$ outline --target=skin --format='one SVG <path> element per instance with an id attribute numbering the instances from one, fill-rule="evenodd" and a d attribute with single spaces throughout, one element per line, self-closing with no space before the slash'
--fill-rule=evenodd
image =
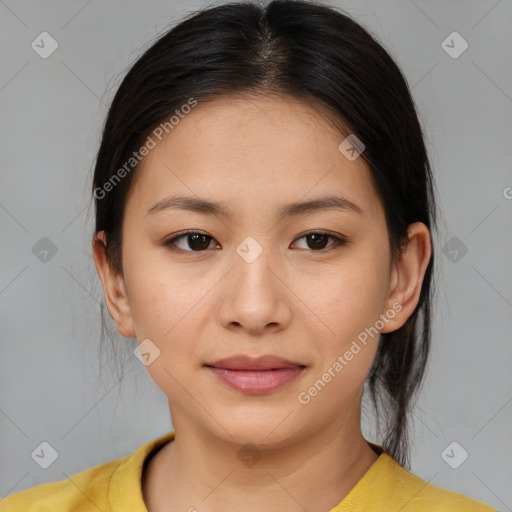
<path id="1" fill-rule="evenodd" d="M 379 332 L 391 332 L 402 326 L 415 309 L 431 251 L 429 230 L 422 222 L 409 225 L 409 242 L 398 261 L 392 261 L 383 206 L 370 180 L 368 169 L 362 157 L 350 162 L 337 148 L 344 138 L 319 108 L 288 97 L 270 96 L 258 98 L 233 97 L 200 103 L 148 154 L 138 168 L 128 196 L 123 224 L 122 262 L 123 276 L 112 271 L 107 262 L 102 231 L 93 240 L 94 261 L 105 292 L 106 305 L 121 335 L 154 342 L 161 354 L 147 368 L 151 378 L 168 398 L 176 438 L 151 458 L 141 482 L 148 511 L 188 510 L 193 507 L 202 512 L 303 510 L 325 512 L 340 502 L 378 458 L 361 433 L 360 419 L 363 384 L 377 352 L 377 335 L 305 406 L 298 401 L 298 393 L 308 390 L 366 328 L 373 326 L 383 313 L 389 320 Z M 219 359 L 242 353 L 254 356 L 273 354 L 308 366 L 298 378 L 274 392 L 254 397 L 229 388 L 203 366 Z M 223 202 L 233 213 L 232 219 L 175 209 L 147 214 L 153 205 L 173 193 Z M 275 212 L 280 205 L 332 195 L 342 195 L 358 205 L 364 213 L 327 209 L 276 221 Z M 304 235 L 319 229 L 351 240 L 329 251 L 317 249 Z M 187 230 L 198 230 L 208 234 L 202 253 L 187 236 L 175 243 L 183 250 L 175 252 L 161 242 Z M 264 250 L 256 260 L 248 264 L 235 250 L 248 235 L 254 238 Z M 246 467 L 236 453 L 250 441 L 262 457 L 251 467 Z M 394 303 L 402 307 L 389 319 Z M 333 246 L 333 239 L 322 239 L 325 246 Z"/>

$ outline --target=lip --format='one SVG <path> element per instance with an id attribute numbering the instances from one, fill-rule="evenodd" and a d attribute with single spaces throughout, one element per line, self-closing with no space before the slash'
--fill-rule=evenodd
<path id="1" fill-rule="evenodd" d="M 257 357 L 253 357 L 242 354 L 234 356 L 216 361 L 216 362 L 207 364 L 207 366 L 231 370 L 270 370 L 286 368 L 294 368 L 304 366 L 299 363 L 290 361 L 274 355 L 265 355 Z"/>
<path id="2" fill-rule="evenodd" d="M 256 358 L 244 355 L 237 355 L 232 357 L 220 360 L 214 363 L 205 365 L 211 373 L 217 377 L 223 382 L 235 390 L 251 395 L 269 393 L 278 389 L 289 383 L 298 377 L 307 366 L 272 355 L 266 355 Z"/>

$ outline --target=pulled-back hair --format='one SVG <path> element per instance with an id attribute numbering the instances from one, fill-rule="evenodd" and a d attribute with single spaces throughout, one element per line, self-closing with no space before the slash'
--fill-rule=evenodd
<path id="1" fill-rule="evenodd" d="M 436 222 L 432 175 L 421 128 L 408 85 L 393 59 L 368 31 L 339 10 L 312 2 L 276 0 L 265 6 L 248 2 L 229 3 L 194 12 L 158 39 L 132 66 L 117 91 L 108 112 L 94 170 L 93 193 L 95 200 L 95 231 L 105 231 L 107 253 L 112 269 L 122 274 L 122 221 L 127 196 L 137 165 L 127 168 L 126 164 L 155 128 L 193 100 L 199 102 L 236 94 L 251 96 L 278 94 L 297 98 L 328 112 L 343 135 L 354 134 L 366 147 L 361 155 L 369 169 L 372 181 L 384 207 L 391 254 L 396 259 L 407 240 L 407 229 L 410 223 L 422 222 L 432 231 Z M 376 357 L 367 381 L 377 420 L 384 450 L 404 466 L 408 467 L 408 424 L 413 400 L 423 379 L 431 341 L 432 274 L 434 259 L 432 255 L 425 274 L 417 307 L 401 328 L 381 335 Z"/>

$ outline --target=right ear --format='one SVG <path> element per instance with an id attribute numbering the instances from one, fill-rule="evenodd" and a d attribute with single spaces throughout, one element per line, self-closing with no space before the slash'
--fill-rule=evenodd
<path id="1" fill-rule="evenodd" d="M 119 333 L 123 336 L 129 338 L 135 337 L 135 332 L 133 326 L 133 320 L 130 307 L 123 276 L 112 269 L 108 260 L 106 246 L 106 235 L 104 231 L 100 231 L 95 234 L 92 243 L 93 254 L 97 272 L 102 283 L 107 307 L 110 315 Z"/>

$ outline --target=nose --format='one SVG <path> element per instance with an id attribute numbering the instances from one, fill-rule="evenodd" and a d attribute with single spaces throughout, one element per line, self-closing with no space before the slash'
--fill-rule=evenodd
<path id="1" fill-rule="evenodd" d="M 252 257 L 247 257 L 243 249 L 247 247 L 242 244 L 233 258 L 233 265 L 232 269 L 223 280 L 222 285 L 218 291 L 220 305 L 218 311 L 218 319 L 222 326 L 231 330 L 245 331 L 249 336 L 257 336 L 267 333 L 276 333 L 284 329 L 289 325 L 292 316 L 291 301 L 294 296 L 287 283 L 285 269 L 273 255 L 270 250 L 261 250 L 260 254 L 254 259 L 254 251 Z M 249 252 L 255 248 L 248 245 Z"/>

